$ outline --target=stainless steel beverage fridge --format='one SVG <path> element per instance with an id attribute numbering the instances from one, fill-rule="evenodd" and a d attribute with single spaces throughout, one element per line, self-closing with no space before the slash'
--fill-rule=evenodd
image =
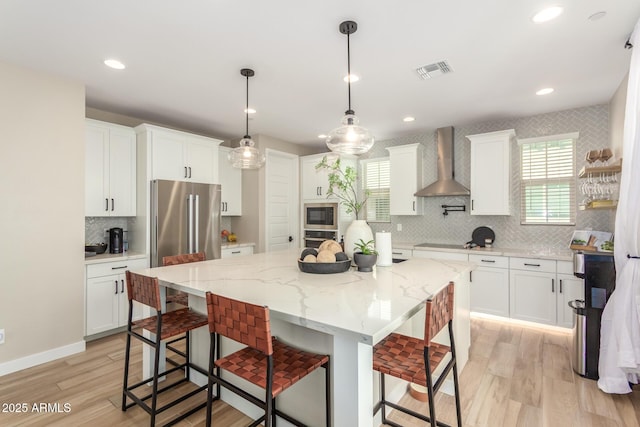
<path id="1" fill-rule="evenodd" d="M 217 184 L 208 184 L 161 180 L 152 180 L 151 185 L 151 228 L 150 232 L 151 240 L 151 267 L 162 266 L 162 257 L 187 253 L 205 252 L 206 259 L 219 259 L 221 254 L 220 219 L 221 193 L 221 186 Z"/>

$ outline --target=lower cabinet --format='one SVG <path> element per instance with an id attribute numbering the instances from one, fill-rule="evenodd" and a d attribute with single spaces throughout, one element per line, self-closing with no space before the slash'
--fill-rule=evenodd
<path id="1" fill-rule="evenodd" d="M 483 255 L 469 254 L 469 261 L 477 263 L 478 267 L 471 272 L 470 303 L 471 311 L 505 317 L 509 317 L 510 313 L 509 307 L 510 303 L 509 296 L 509 261 L 508 257 L 488 255 Z"/>
<path id="2" fill-rule="evenodd" d="M 128 300 L 127 296 L 125 271 L 146 268 L 147 264 L 146 258 L 113 262 L 109 262 L 86 265 L 86 316 L 85 335 L 88 336 L 118 328 L 126 325 L 128 314 Z M 134 301 L 134 320 L 140 319 L 142 315 L 142 308 Z"/>
<path id="3" fill-rule="evenodd" d="M 253 246 L 243 246 L 240 247 L 223 248 L 221 252 L 221 258 L 227 258 L 236 256 L 249 255 L 253 255 Z"/>
<path id="4" fill-rule="evenodd" d="M 558 285 L 556 281 L 556 260 L 550 260 L 516 258 L 511 257 L 510 262 L 510 314 L 512 318 L 546 324 L 555 325 L 557 320 L 556 307 Z"/>
<path id="5" fill-rule="evenodd" d="M 569 302 L 575 300 L 585 300 L 584 280 L 573 276 L 573 263 L 568 261 L 557 261 L 557 279 L 558 283 L 557 306 L 557 325 L 569 328 L 573 327 L 573 309 L 568 306 Z"/>

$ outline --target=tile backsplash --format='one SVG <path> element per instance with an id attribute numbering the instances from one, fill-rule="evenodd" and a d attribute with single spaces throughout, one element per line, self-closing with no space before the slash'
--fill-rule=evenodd
<path id="1" fill-rule="evenodd" d="M 514 140 L 511 152 L 512 187 L 510 216 L 470 216 L 469 211 L 470 197 L 437 197 L 419 198 L 418 202 L 423 204 L 423 216 L 391 216 L 391 223 L 370 223 L 372 231 L 391 231 L 393 241 L 415 243 L 427 242 L 436 243 L 462 244 L 470 240 L 473 230 L 480 226 L 490 226 L 496 234 L 495 247 L 525 247 L 534 249 L 557 248 L 566 248 L 574 229 L 589 229 L 610 231 L 616 214 L 614 210 L 601 210 L 577 211 L 575 226 L 520 225 L 520 170 L 518 145 Z M 576 150 L 576 172 L 584 165 L 584 152 L 609 146 L 609 105 L 599 105 L 521 118 L 497 120 L 465 125 L 454 125 L 454 167 L 456 180 L 470 188 L 470 142 L 464 136 L 515 128 L 516 138 L 526 138 L 575 132 L 579 132 Z M 423 187 L 436 180 L 436 139 L 435 132 L 376 142 L 373 149 L 361 158 L 388 157 L 386 147 L 416 143 L 423 143 Z M 441 204 L 466 205 L 467 212 L 452 212 L 443 217 Z M 582 198 L 578 189 L 577 194 L 578 202 Z M 402 224 L 402 231 L 397 231 L 398 224 Z"/>

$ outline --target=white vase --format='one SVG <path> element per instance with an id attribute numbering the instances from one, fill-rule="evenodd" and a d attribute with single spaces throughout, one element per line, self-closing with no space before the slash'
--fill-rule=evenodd
<path id="1" fill-rule="evenodd" d="M 344 237 L 344 251 L 349 258 L 353 259 L 354 245 L 362 239 L 365 243 L 373 240 L 373 234 L 371 229 L 365 220 L 354 220 L 346 229 Z"/>

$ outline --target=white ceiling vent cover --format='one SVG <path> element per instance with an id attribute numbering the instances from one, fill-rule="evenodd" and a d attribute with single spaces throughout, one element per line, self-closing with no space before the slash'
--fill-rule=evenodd
<path id="1" fill-rule="evenodd" d="M 416 70 L 421 79 L 426 80 L 440 75 L 449 73 L 454 72 L 452 68 L 446 60 L 416 68 Z"/>

